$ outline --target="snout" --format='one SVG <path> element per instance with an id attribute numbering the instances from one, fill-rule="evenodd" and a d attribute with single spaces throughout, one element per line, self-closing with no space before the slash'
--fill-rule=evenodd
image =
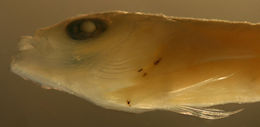
<path id="1" fill-rule="evenodd" d="M 33 40 L 32 36 L 23 36 L 18 44 L 19 51 L 23 51 L 33 49 L 34 48 L 33 44 Z"/>

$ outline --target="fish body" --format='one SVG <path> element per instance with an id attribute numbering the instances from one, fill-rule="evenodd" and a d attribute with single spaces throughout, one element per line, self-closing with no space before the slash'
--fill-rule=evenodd
<path id="1" fill-rule="evenodd" d="M 260 74 L 259 58 L 260 54 L 260 24 L 244 22 L 233 22 L 229 21 L 171 17 L 157 14 L 132 13 L 119 11 L 82 15 L 70 18 L 62 22 L 49 27 L 38 30 L 34 36 L 27 36 L 22 38 L 19 44 L 19 52 L 14 58 L 11 64 L 11 70 L 18 75 L 42 84 L 43 86 L 61 90 L 83 98 L 105 108 L 131 112 L 142 112 L 154 110 L 167 110 L 208 119 L 214 119 L 223 118 L 238 112 L 241 110 L 226 112 L 222 110 L 209 108 L 211 106 L 230 103 L 243 103 L 258 102 L 260 99 L 260 82 L 259 78 Z"/>

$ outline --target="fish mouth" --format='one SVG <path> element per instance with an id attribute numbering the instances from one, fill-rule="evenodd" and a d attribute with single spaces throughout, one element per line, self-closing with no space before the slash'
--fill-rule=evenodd
<path id="1" fill-rule="evenodd" d="M 41 40 L 46 38 L 40 38 L 37 36 L 22 36 L 19 42 L 18 43 L 18 53 L 13 56 L 10 65 L 10 71 L 26 80 L 30 80 L 38 84 L 41 84 L 41 87 L 51 89 L 57 89 L 65 91 L 65 90 L 69 91 L 67 89 L 59 85 L 59 82 L 55 80 L 54 76 L 51 77 L 48 71 L 44 71 L 47 70 L 41 66 L 41 56 L 42 55 L 40 51 L 39 50 L 41 45 L 40 43 L 44 44 L 43 43 L 47 40 Z"/>
<path id="2" fill-rule="evenodd" d="M 32 36 L 22 36 L 20 42 L 18 44 L 18 50 L 20 51 L 24 51 L 29 50 L 34 48 L 33 43 L 34 43 L 33 38 Z"/>
<path id="3" fill-rule="evenodd" d="M 17 54 L 15 54 L 12 58 L 10 65 L 10 70 L 14 73 L 20 76 L 25 79 L 31 79 L 32 72 L 28 71 L 28 67 L 32 66 L 31 65 L 32 61 L 33 60 L 27 59 L 34 54 L 35 54 L 35 52 L 34 50 L 36 49 L 35 44 L 36 43 L 34 38 L 32 37 L 34 36 L 22 36 L 19 42 L 18 43 L 18 50 Z"/>
<path id="4" fill-rule="evenodd" d="M 19 75 L 18 73 L 20 72 L 22 67 L 19 66 L 21 62 L 25 61 L 24 60 L 24 57 L 27 56 L 28 53 L 25 52 L 30 51 L 36 48 L 34 47 L 33 42 L 34 40 L 32 36 L 22 36 L 19 42 L 18 43 L 18 53 L 13 56 L 12 59 L 10 68 L 12 72 L 13 72 Z"/>
<path id="5" fill-rule="evenodd" d="M 39 67 L 30 61 L 30 59 L 26 59 L 26 57 L 30 57 L 31 53 L 27 54 L 29 52 L 33 51 L 35 48 L 32 43 L 33 40 L 31 36 L 25 36 L 27 37 L 23 37 L 21 41 L 18 43 L 19 47 L 18 46 L 19 53 L 14 56 L 13 56 L 12 60 L 10 64 L 10 71 L 26 80 L 30 80 L 35 83 L 40 84 L 40 85 L 42 88 L 53 89 L 59 89 L 55 87 L 57 83 L 55 82 L 53 82 L 47 78 L 45 73 L 43 73 Z M 63 88 L 58 88 L 61 89 Z"/>

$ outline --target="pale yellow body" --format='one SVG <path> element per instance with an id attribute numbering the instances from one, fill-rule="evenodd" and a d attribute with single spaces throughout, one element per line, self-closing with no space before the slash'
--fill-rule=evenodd
<path id="1" fill-rule="evenodd" d="M 158 45 L 158 52 L 155 53 L 155 57 L 145 66 L 137 79 L 137 84 L 130 88 L 134 90 L 127 89 L 121 93 L 131 98 L 131 95 L 138 95 L 147 91 L 151 91 L 152 94 L 160 93 L 172 95 L 169 100 L 176 104 L 207 106 L 211 105 L 236 102 L 235 103 L 251 102 L 259 100 L 260 88 L 259 75 L 260 77 L 260 25 L 252 25 L 240 23 L 231 23 L 215 21 L 198 21 L 186 20 L 182 21 L 177 20 L 175 24 L 169 26 L 165 32 L 173 34 L 162 37 L 160 48 Z M 174 91 L 196 85 L 196 84 L 205 82 L 203 86 L 196 87 L 191 90 L 183 90 L 179 92 L 177 98 Z M 156 65 L 153 63 L 160 58 L 160 62 Z M 224 78 L 214 82 L 212 78 L 217 79 Z M 135 89 L 138 89 L 139 94 L 135 93 Z M 142 75 L 146 72 L 146 76 Z M 162 39 L 167 38 L 166 41 Z"/>
<path id="2" fill-rule="evenodd" d="M 110 12 L 76 17 L 37 32 L 33 39 L 26 39 L 20 43 L 22 52 L 12 63 L 12 70 L 19 75 L 55 88 L 63 90 L 87 99 L 103 107 L 120 110 L 135 112 L 141 112 L 154 109 L 169 110 L 185 114 L 193 115 L 210 119 L 222 118 L 237 112 L 225 112 L 221 110 L 211 109 L 206 109 L 205 107 L 229 103 L 247 103 L 260 101 L 260 28 L 260 24 L 199 19 L 166 17 L 166 16 L 137 13 L 117 12 Z M 64 31 L 66 26 L 71 22 L 83 18 L 100 18 L 107 21 L 108 26 L 107 30 L 101 35 L 93 39 L 76 41 L 68 38 Z M 39 41 L 45 45 L 35 49 L 42 51 L 38 55 L 25 45 L 29 40 Z M 98 28 L 91 23 L 91 32 Z M 42 57 L 40 61 L 36 60 L 38 56 Z M 89 31 L 90 27 L 85 29 Z M 34 53 L 25 53 L 30 51 Z"/>

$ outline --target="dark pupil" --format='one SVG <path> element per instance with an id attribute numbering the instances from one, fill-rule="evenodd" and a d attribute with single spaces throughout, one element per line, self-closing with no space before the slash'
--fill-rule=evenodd
<path id="1" fill-rule="evenodd" d="M 104 32 L 107 28 L 107 25 L 103 20 L 99 19 L 82 19 L 74 21 L 67 25 L 66 29 L 67 33 L 72 39 L 77 40 L 84 40 L 95 37 L 99 35 Z M 92 32 L 87 32 L 82 30 L 81 28 L 83 23 L 87 22 L 89 21 L 95 24 L 96 28 L 96 30 Z"/>

